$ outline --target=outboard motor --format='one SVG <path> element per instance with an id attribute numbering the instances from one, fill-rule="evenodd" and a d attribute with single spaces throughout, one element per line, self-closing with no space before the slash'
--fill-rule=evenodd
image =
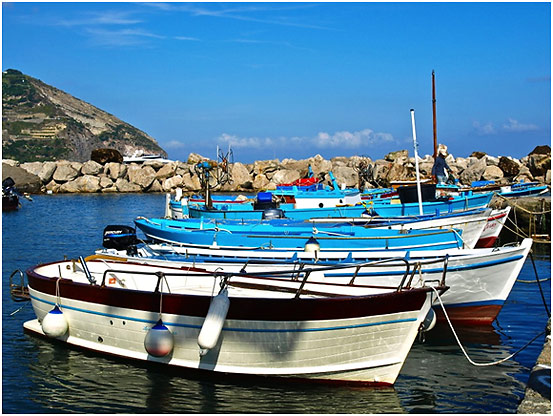
<path id="1" fill-rule="evenodd" d="M 264 219 L 268 220 L 286 218 L 283 210 L 281 209 L 276 208 L 273 208 L 269 209 L 265 209 L 262 214 L 262 219 Z"/>
<path id="2" fill-rule="evenodd" d="M 2 188 L 5 189 L 14 187 L 15 183 L 13 179 L 10 177 L 6 177 L 2 182 Z"/>
<path id="3" fill-rule="evenodd" d="M 124 225 L 109 225 L 104 229 L 103 236 L 103 247 L 119 250 L 126 250 L 131 253 L 136 251 L 136 245 L 138 241 L 136 235 L 136 230 L 132 227 Z"/>

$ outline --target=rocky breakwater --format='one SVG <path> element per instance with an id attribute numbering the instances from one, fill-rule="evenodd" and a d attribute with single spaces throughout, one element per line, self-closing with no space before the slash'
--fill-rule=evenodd
<path id="1" fill-rule="evenodd" d="M 186 162 L 179 161 L 164 163 L 152 160 L 139 164 L 126 164 L 108 161 L 100 163 L 92 160 L 85 162 L 60 161 L 20 163 L 13 160 L 3 160 L 2 177 L 11 176 L 20 190 L 27 192 L 76 193 L 141 192 L 171 192 L 180 187 L 186 192 L 196 192 L 200 190 L 200 181 L 194 166 L 200 161 L 208 159 L 196 154 L 191 154 Z M 310 165 L 316 176 L 327 183 L 331 182 L 329 172 L 333 173 L 341 187 L 368 187 L 388 186 L 392 181 L 415 180 L 415 161 L 405 149 L 387 154 L 383 159 L 375 160 L 365 157 L 337 157 L 327 160 L 319 155 L 303 160 L 292 159 L 259 161 L 251 164 L 234 163 L 229 167 L 231 180 L 217 190 L 225 192 L 251 192 L 274 189 L 278 184 L 291 182 L 306 176 Z M 520 160 L 506 156 L 494 157 L 477 151 L 465 158 L 448 154 L 446 160 L 459 182 L 466 185 L 479 180 L 493 180 L 499 183 L 509 183 L 515 181 L 534 181 L 551 184 L 551 150 L 549 146 L 539 146 Z M 430 178 L 434 158 L 428 155 L 419 159 L 419 169 L 422 178 Z M 447 152 L 445 146 L 440 145 L 443 151 Z"/>

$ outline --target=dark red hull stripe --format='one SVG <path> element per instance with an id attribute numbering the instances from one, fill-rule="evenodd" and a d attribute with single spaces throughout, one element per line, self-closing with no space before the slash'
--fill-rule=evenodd
<path id="1" fill-rule="evenodd" d="M 280 299 L 231 298 L 227 319 L 278 321 L 292 321 L 342 319 L 382 315 L 420 310 L 425 302 L 428 289 L 412 289 L 406 291 L 367 296 L 322 298 Z M 159 293 L 146 292 L 78 283 L 61 278 L 59 286 L 61 297 L 74 300 L 121 308 L 152 312 L 159 312 L 160 298 Z M 208 296 L 179 295 L 163 293 L 163 313 L 188 316 L 206 317 L 212 299 Z M 29 287 L 39 292 L 56 296 L 56 279 L 40 276 L 31 269 L 27 271 Z"/>

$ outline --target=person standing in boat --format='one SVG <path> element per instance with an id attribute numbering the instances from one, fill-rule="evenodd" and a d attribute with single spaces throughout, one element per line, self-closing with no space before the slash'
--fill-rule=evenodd
<path id="1" fill-rule="evenodd" d="M 431 173 L 433 177 L 437 182 L 437 183 L 442 184 L 446 183 L 447 179 L 447 175 L 451 170 L 446 161 L 443 152 L 440 152 L 436 158 Z"/>

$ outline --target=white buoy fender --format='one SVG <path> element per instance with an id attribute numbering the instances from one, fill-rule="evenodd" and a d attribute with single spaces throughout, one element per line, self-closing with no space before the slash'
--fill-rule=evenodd
<path id="1" fill-rule="evenodd" d="M 304 247 L 304 251 L 307 252 L 315 252 L 320 251 L 320 245 L 317 240 L 313 237 L 310 237 L 306 243 Z"/>
<path id="2" fill-rule="evenodd" d="M 430 308 L 430 309 L 422 323 L 421 329 L 425 332 L 430 331 L 435 326 L 437 319 L 436 314 L 433 309 L 434 308 Z"/>
<path id="3" fill-rule="evenodd" d="M 198 338 L 198 344 L 201 349 L 200 353 L 203 355 L 210 349 L 214 348 L 217 343 L 223 327 L 228 311 L 230 302 L 227 289 L 225 288 L 216 296 L 212 300 L 208 312 L 201 329 Z"/>
<path id="4" fill-rule="evenodd" d="M 57 305 L 50 311 L 46 315 L 42 321 L 42 330 L 48 337 L 55 338 L 63 336 L 68 330 L 68 323 L 63 313 Z"/>
<path id="5" fill-rule="evenodd" d="M 172 352 L 174 344 L 173 335 L 169 329 L 163 323 L 161 319 L 147 332 L 144 342 L 144 347 L 149 354 L 156 357 L 164 357 Z"/>

